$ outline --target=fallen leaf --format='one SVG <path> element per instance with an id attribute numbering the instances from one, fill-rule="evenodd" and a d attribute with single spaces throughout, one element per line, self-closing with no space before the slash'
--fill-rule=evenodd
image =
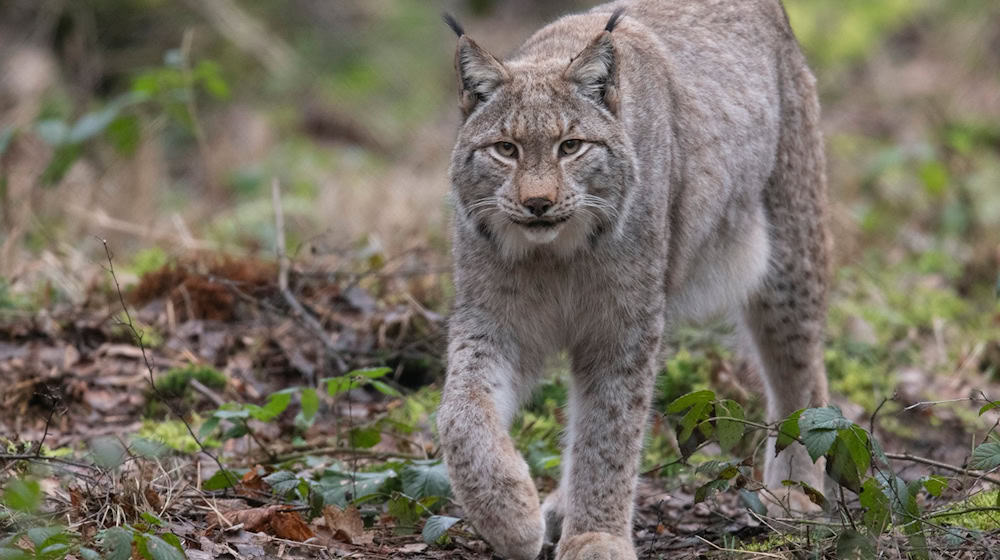
<path id="1" fill-rule="evenodd" d="M 309 539 L 315 537 L 315 533 L 307 526 L 302 518 L 298 513 L 289 511 L 280 511 L 273 514 L 271 518 L 271 527 L 273 531 L 271 534 L 281 538 L 301 542 Z"/>
<path id="2" fill-rule="evenodd" d="M 424 543 L 411 543 L 402 546 L 396 550 L 399 552 L 410 553 L 417 553 L 425 551 L 428 547 L 428 545 Z"/>
<path id="3" fill-rule="evenodd" d="M 323 515 L 328 527 L 334 534 L 334 538 L 340 541 L 352 544 L 365 544 L 373 542 L 373 535 L 364 531 L 364 523 L 357 508 L 353 506 L 344 509 L 334 506 L 326 506 L 323 510 Z"/>
<path id="4" fill-rule="evenodd" d="M 277 505 L 259 508 L 254 508 L 238 511 L 226 512 L 225 516 L 233 525 L 242 523 L 245 530 L 256 532 L 263 532 L 277 537 L 301 542 L 316 536 L 313 532 L 305 523 L 299 514 L 289 510 L 288 506 Z"/>
<path id="5" fill-rule="evenodd" d="M 253 490 L 264 491 L 270 490 L 267 484 L 258 473 L 259 466 L 248 471 L 242 478 L 241 482 L 245 487 Z"/>

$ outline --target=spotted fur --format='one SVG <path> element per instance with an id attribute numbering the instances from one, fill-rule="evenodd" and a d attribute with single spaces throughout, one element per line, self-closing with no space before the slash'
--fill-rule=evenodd
<path id="1" fill-rule="evenodd" d="M 463 119 L 451 160 L 456 298 L 450 324 L 447 379 L 437 422 L 455 494 L 473 525 L 504 558 L 534 560 L 547 536 L 558 540 L 557 559 L 634 559 L 631 525 L 639 456 L 665 329 L 685 320 L 722 312 L 744 327 L 761 364 L 771 420 L 801 407 L 824 404 L 828 398 L 821 352 L 829 273 L 824 166 L 815 84 L 778 0 L 631 0 L 600 6 L 587 13 L 563 17 L 540 30 L 507 60 L 495 58 L 460 31 L 456 61 Z M 572 371 L 562 483 L 541 508 L 527 466 L 507 435 L 516 411 L 538 381 L 546 358 L 561 350 L 569 355 Z M 769 451 L 764 483 L 777 489 L 788 478 L 822 488 L 822 471 L 797 444 L 776 455 Z M 529 198 L 551 197 L 545 216 L 554 225 L 534 228 Z M 566 139 L 583 139 L 583 147 L 567 156 L 559 150 Z"/>

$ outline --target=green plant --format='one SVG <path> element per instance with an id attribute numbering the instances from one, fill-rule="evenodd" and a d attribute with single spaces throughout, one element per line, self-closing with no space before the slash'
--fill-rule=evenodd
<path id="1" fill-rule="evenodd" d="M 849 522 L 836 536 L 836 548 L 839 558 L 873 558 L 881 546 L 879 537 L 888 532 L 899 531 L 908 542 L 910 557 L 929 560 L 931 550 L 928 539 L 932 530 L 942 531 L 933 519 L 954 515 L 950 511 L 935 513 L 925 511 L 918 497 L 923 491 L 933 497 L 940 497 L 948 485 L 948 479 L 937 474 L 906 481 L 889 467 L 889 456 L 869 431 L 844 417 L 840 410 L 833 406 L 802 409 L 773 424 L 762 424 L 745 420 L 741 408 L 733 401 L 717 399 L 713 391 L 703 390 L 681 396 L 668 406 L 668 413 L 681 414 L 677 424 L 678 441 L 689 456 L 700 442 L 715 441 L 726 451 L 749 430 L 764 430 L 776 439 L 776 452 L 794 443 L 803 444 L 813 461 L 825 458 L 826 472 L 840 487 L 857 494 L 861 508 L 860 512 L 850 509 L 841 499 L 836 506 L 841 516 Z M 754 510 L 763 510 L 762 502 L 747 491 L 753 456 L 729 461 L 708 461 L 695 470 L 709 479 L 695 491 L 695 502 L 703 501 L 716 492 L 737 488 L 745 505 Z M 1000 438 L 982 443 L 974 449 L 967 468 L 987 473 L 1000 467 Z M 799 481 L 787 480 L 786 485 L 799 487 L 816 504 L 828 508 L 833 506 L 821 492 Z M 989 402 L 980 409 L 980 415 L 999 406 L 998 402 Z M 895 459 L 909 459 L 913 457 L 896 455 Z M 945 536 L 957 534 L 944 530 Z M 968 472 L 953 466 L 953 470 Z"/>

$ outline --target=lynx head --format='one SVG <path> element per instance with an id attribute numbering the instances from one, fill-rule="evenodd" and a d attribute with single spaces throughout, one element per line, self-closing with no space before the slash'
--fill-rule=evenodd
<path id="1" fill-rule="evenodd" d="M 445 18 L 459 36 L 456 58 L 462 123 L 452 158 L 450 170 L 461 235 L 465 232 L 490 238 L 505 258 L 518 259 L 534 254 L 564 257 L 616 228 L 625 198 L 626 178 L 632 174 L 630 150 L 620 119 L 618 64 L 612 33 L 622 15 L 620 9 L 610 18 L 604 30 L 587 43 L 581 44 L 576 56 L 522 56 L 503 62 L 476 44 L 449 15 Z"/>

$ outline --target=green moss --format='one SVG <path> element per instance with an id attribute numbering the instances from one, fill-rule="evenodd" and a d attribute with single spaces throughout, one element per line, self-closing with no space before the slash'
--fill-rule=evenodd
<path id="1" fill-rule="evenodd" d="M 169 258 L 167 254 L 163 249 L 156 247 L 139 250 L 132 258 L 130 265 L 131 270 L 138 278 L 146 274 L 163 268 L 168 262 Z"/>
<path id="2" fill-rule="evenodd" d="M 225 374 L 212 367 L 208 366 L 191 364 L 186 366 L 171 369 L 157 379 L 157 389 L 165 396 L 174 398 L 184 396 L 192 379 L 196 380 L 207 387 L 218 390 L 225 389 L 227 381 Z"/>
<path id="3" fill-rule="evenodd" d="M 175 450 L 185 453 L 194 453 L 199 451 L 199 447 L 183 422 L 175 420 L 165 421 L 144 420 L 137 436 L 161 443 Z M 218 447 L 220 444 L 218 440 L 210 438 L 202 438 L 202 444 L 208 447 Z M 201 421 L 196 416 L 192 421 L 192 426 L 196 428 Z"/>
<path id="4" fill-rule="evenodd" d="M 954 504 L 947 510 L 946 515 L 935 516 L 935 520 L 943 525 L 960 527 L 984 531 L 992 531 L 1000 529 L 1000 515 L 995 509 L 1000 503 L 1000 491 L 990 491 L 977 494 L 964 501 Z M 994 508 L 993 510 L 985 509 L 981 511 L 974 511 L 978 508 Z"/>

